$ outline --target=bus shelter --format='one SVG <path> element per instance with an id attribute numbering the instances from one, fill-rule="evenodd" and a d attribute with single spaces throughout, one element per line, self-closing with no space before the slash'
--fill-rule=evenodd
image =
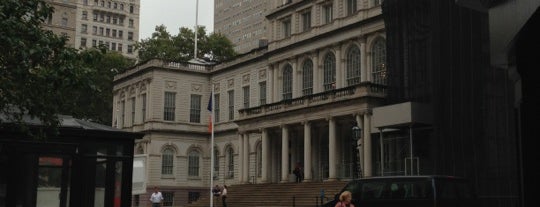
<path id="1" fill-rule="evenodd" d="M 34 137 L 15 129 L 14 125 L 4 121 L 0 127 L 0 207 L 69 207 L 126 207 L 131 206 L 132 178 L 133 164 L 133 148 L 135 140 L 143 137 L 142 133 L 125 132 L 115 128 L 81 120 L 68 116 L 61 116 L 62 121 L 57 133 L 49 134 L 45 137 Z M 29 132 L 39 130 L 41 126 L 38 121 L 28 119 Z"/>

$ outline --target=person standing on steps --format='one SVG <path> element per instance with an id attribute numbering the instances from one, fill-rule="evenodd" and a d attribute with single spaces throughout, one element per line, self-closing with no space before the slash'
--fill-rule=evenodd
<path id="1" fill-rule="evenodd" d="M 295 182 L 299 183 L 302 182 L 303 178 L 303 172 L 302 167 L 300 163 L 301 162 L 297 162 L 295 169 L 294 168 L 293 173 L 296 177 Z"/>
<path id="2" fill-rule="evenodd" d="M 227 201 L 226 203 L 227 195 L 227 185 L 224 185 L 222 190 L 221 193 L 222 201 L 222 205 L 223 207 L 227 207 Z"/>
<path id="3" fill-rule="evenodd" d="M 164 199 L 161 193 L 162 192 L 159 192 L 157 187 L 154 187 L 154 191 L 151 195 L 150 200 L 152 203 L 152 207 L 160 207 Z"/>

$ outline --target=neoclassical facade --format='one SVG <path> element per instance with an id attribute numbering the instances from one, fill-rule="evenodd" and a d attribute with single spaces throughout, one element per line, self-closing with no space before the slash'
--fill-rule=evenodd
<path id="1" fill-rule="evenodd" d="M 379 174 L 372 135 L 378 132 L 372 128 L 372 108 L 383 105 L 386 94 L 386 37 L 379 1 L 334 0 L 330 1 L 290 1 L 268 12 L 266 16 L 268 30 L 269 44 L 238 57 L 231 61 L 215 65 L 167 62 L 155 59 L 140 64 L 115 77 L 113 118 L 114 126 L 128 131 L 143 132 L 147 135 L 135 145 L 135 153 L 147 156 L 147 187 L 159 186 L 166 199 L 165 206 L 183 205 L 209 192 L 211 170 L 214 171 L 213 184 L 273 183 L 294 182 L 292 171 L 297 163 L 304 167 L 305 182 L 315 182 L 350 179 L 356 176 L 373 176 Z M 211 112 L 207 108 L 211 94 L 214 90 L 212 101 L 214 144 L 212 148 L 209 129 Z M 133 206 L 146 205 L 149 194 L 134 195 Z M 361 136 L 352 136 L 354 126 L 361 128 Z M 214 160 L 211 156 L 214 149 Z"/>

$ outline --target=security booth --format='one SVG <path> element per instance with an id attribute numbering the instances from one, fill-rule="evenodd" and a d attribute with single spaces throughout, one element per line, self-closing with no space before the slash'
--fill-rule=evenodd
<path id="1" fill-rule="evenodd" d="M 4 121 L 0 127 L 0 207 L 69 207 L 126 207 L 131 206 L 132 176 L 133 166 L 133 148 L 135 140 L 143 137 L 142 133 L 125 132 L 115 128 L 81 120 L 68 116 L 61 116 L 61 125 L 55 134 L 48 133 L 43 137 L 32 136 L 14 129 L 13 125 Z M 37 132 L 41 127 L 38 121 L 28 120 L 29 132 Z"/>

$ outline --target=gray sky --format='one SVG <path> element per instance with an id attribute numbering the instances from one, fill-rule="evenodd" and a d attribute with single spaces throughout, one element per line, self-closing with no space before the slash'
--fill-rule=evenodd
<path id="1" fill-rule="evenodd" d="M 177 35 L 180 27 L 187 27 L 193 29 L 196 23 L 196 10 L 197 0 L 141 0 L 140 15 L 139 39 L 144 39 L 149 38 L 154 31 L 155 26 L 162 24 L 166 26 L 169 33 L 173 35 Z M 205 26 L 208 34 L 213 31 L 213 22 L 214 0 L 198 0 L 198 25 Z"/>

